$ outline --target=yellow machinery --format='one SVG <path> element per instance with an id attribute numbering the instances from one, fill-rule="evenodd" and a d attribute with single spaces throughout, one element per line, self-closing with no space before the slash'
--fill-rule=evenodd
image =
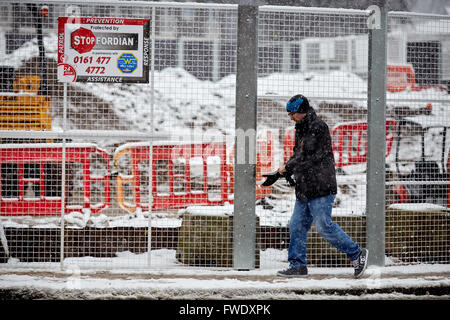
<path id="1" fill-rule="evenodd" d="M 15 78 L 14 83 L 14 92 L 0 94 L 0 130 L 51 130 L 51 102 L 49 96 L 38 95 L 41 78 L 38 76 L 20 76 Z"/>
<path id="2" fill-rule="evenodd" d="M 44 5 L 39 8 L 37 4 L 27 4 L 36 28 L 37 36 L 37 42 L 39 49 L 40 71 L 40 75 L 26 75 L 16 74 L 15 78 L 11 89 L 13 68 L 3 68 L 0 75 L 2 79 L 1 84 L 1 90 L 7 92 L 0 92 L 0 130 L 51 130 L 51 100 L 48 96 L 47 69 L 42 29 L 43 23 L 43 19 L 48 16 L 48 7 Z"/>

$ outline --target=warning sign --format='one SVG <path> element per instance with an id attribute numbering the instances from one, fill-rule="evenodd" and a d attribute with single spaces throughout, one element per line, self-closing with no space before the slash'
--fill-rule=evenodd
<path id="1" fill-rule="evenodd" d="M 58 82 L 73 82 L 138 83 L 149 83 L 149 76 L 150 52 L 149 47 L 149 19 L 102 18 L 82 17 L 59 17 L 58 22 Z"/>
<path id="2" fill-rule="evenodd" d="M 71 47 L 79 53 L 84 53 L 89 52 L 93 49 L 96 44 L 96 38 L 92 31 L 85 28 L 80 28 L 75 31 L 71 33 Z"/>

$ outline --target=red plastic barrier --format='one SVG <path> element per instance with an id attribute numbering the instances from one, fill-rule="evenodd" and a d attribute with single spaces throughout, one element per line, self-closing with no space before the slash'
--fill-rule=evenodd
<path id="1" fill-rule="evenodd" d="M 333 141 L 333 150 L 335 154 L 336 167 L 341 167 L 349 165 L 364 163 L 367 161 L 367 122 L 355 122 L 351 123 L 346 123 L 338 125 L 332 129 L 331 133 Z M 390 153 L 394 139 L 394 134 L 397 122 L 395 120 L 386 120 L 386 152 L 385 156 L 387 157 Z"/>
<path id="2" fill-rule="evenodd" d="M 273 167 L 274 155 L 273 148 L 274 140 L 273 136 L 272 131 L 268 130 L 258 136 L 257 141 L 258 149 L 257 156 L 256 177 L 256 181 L 259 181 L 263 179 L 262 174 L 267 173 L 273 171 Z M 256 186 L 256 198 L 260 199 L 270 195 L 271 191 L 271 187 L 263 187 L 258 184 Z"/>
<path id="3" fill-rule="evenodd" d="M 292 155 L 293 153 L 293 149 L 295 145 L 295 128 L 290 128 L 285 130 L 283 141 L 284 159 L 284 163 L 286 163 Z"/>
<path id="4" fill-rule="evenodd" d="M 400 92 L 406 90 L 408 87 L 410 90 L 414 89 L 415 81 L 415 74 L 412 66 L 408 65 L 387 65 L 387 90 L 391 92 Z"/>
<path id="5" fill-rule="evenodd" d="M 367 162 L 367 122 L 353 122 L 340 124 L 333 128 L 331 132 L 333 147 L 333 151 L 335 155 L 335 166 L 340 167 Z M 286 162 L 293 153 L 293 149 L 295 142 L 295 129 L 292 128 L 285 131 L 284 140 L 284 161 Z M 394 134 L 397 122 L 395 120 L 386 120 L 386 157 L 389 155 L 391 150 L 394 139 Z"/>
<path id="6" fill-rule="evenodd" d="M 399 92 L 403 91 L 407 89 L 411 91 L 419 91 L 432 88 L 436 88 L 442 91 L 449 92 L 447 88 L 441 85 L 430 85 L 416 86 L 415 81 L 415 73 L 413 68 L 409 65 L 387 65 L 387 91 L 392 92 Z"/>
<path id="7" fill-rule="evenodd" d="M 218 143 L 175 145 L 153 145 L 152 186 L 152 209 L 169 209 L 184 208 L 190 205 L 221 205 L 228 201 L 228 190 L 226 172 L 226 148 L 225 143 Z M 148 202 L 142 202 L 141 178 L 140 177 L 142 173 L 146 175 L 146 172 L 141 172 L 139 165 L 140 162 L 149 162 L 150 157 L 148 144 L 130 144 L 123 145 L 114 155 L 115 168 L 117 166 L 119 159 L 128 154 L 130 158 L 130 175 L 118 175 L 116 180 L 118 201 L 120 207 L 129 212 L 135 212 L 137 208 L 148 212 Z M 220 162 L 219 166 L 220 182 L 220 199 L 216 200 L 211 200 L 209 195 L 210 187 L 208 184 L 208 166 L 207 162 L 209 157 L 218 157 Z M 202 182 L 203 186 L 201 190 L 193 190 L 191 178 L 191 166 L 190 164 L 191 158 L 202 157 Z M 168 191 L 164 194 L 158 193 L 158 174 L 157 170 L 165 173 L 168 180 Z M 127 203 L 124 198 L 123 187 L 124 183 L 128 183 L 132 186 L 134 203 Z M 184 162 L 184 169 L 182 174 L 175 174 L 174 162 L 179 161 Z M 182 192 L 176 192 L 175 187 L 176 181 L 180 182 L 185 187 Z M 167 167 L 163 169 L 157 169 L 160 162 L 166 163 Z"/>
<path id="8" fill-rule="evenodd" d="M 408 192 L 404 186 L 398 184 L 394 186 L 395 193 L 397 197 L 397 200 L 394 202 L 397 203 L 409 203 L 409 196 Z"/>
<path id="9" fill-rule="evenodd" d="M 1 191 L 0 198 L 0 215 L 12 216 L 23 215 L 60 215 L 62 206 L 61 191 L 61 172 L 63 157 L 62 144 L 12 144 L 0 146 L 0 162 L 1 168 L 0 187 Z M 95 214 L 108 207 L 110 202 L 110 188 L 109 155 L 104 151 L 91 144 L 66 144 L 66 165 L 70 163 L 80 163 L 82 167 L 82 176 L 83 196 L 82 205 L 65 205 L 65 212 L 81 211 L 90 210 L 91 213 Z M 90 158 L 91 154 L 97 154 L 106 160 L 107 168 L 107 174 L 102 177 L 92 176 L 90 172 Z M 102 183 L 104 187 L 104 202 L 95 204 L 91 203 L 92 194 L 90 185 L 94 183 Z M 25 194 L 25 187 L 28 183 L 39 187 L 39 196 L 34 195 L 30 197 Z M 52 164 L 59 164 L 59 173 L 51 175 L 49 171 Z M 39 174 L 33 173 L 27 168 L 31 168 Z M 26 175 L 23 171 L 29 171 Z"/>

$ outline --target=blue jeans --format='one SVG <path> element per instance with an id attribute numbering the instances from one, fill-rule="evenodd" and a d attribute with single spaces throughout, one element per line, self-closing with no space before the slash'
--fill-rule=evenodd
<path id="1" fill-rule="evenodd" d="M 334 195 L 327 195 L 329 196 L 320 197 L 309 200 L 306 202 L 296 200 L 293 213 L 289 224 L 290 232 L 290 242 L 288 252 L 288 259 L 290 267 L 303 266 L 307 265 L 306 255 L 307 247 L 307 236 L 313 222 L 314 222 L 318 233 L 339 250 L 347 255 L 350 260 L 355 260 L 358 256 L 361 250 L 359 246 L 334 222 L 331 219 L 331 214 L 334 201 L 336 196 Z"/>

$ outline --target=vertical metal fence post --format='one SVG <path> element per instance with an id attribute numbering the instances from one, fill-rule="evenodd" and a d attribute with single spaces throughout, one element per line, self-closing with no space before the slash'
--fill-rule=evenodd
<path id="1" fill-rule="evenodd" d="M 369 34 L 368 110 L 367 181 L 366 218 L 366 231 L 367 247 L 369 251 L 369 265 L 384 266 L 385 262 L 385 160 L 386 138 L 386 70 L 387 48 L 387 13 L 384 0 L 381 0 L 375 5 L 368 8 L 374 10 L 368 20 Z"/>
<path id="2" fill-rule="evenodd" d="M 253 5 L 238 5 L 237 65 L 236 86 L 236 110 L 235 127 L 236 131 L 235 150 L 235 173 L 233 235 L 233 265 L 235 269 L 254 269 L 255 263 L 256 217 L 255 212 L 256 186 L 256 134 L 257 100 L 258 32 L 258 7 Z"/>
<path id="3" fill-rule="evenodd" d="M 150 71 L 151 73 L 150 77 L 151 85 L 150 83 L 151 93 L 151 108 L 150 112 L 151 122 L 151 132 L 152 136 L 155 132 L 154 127 L 154 119 L 155 97 L 155 88 L 154 84 L 155 80 L 155 38 L 156 9 L 155 5 L 151 7 L 152 12 L 151 19 L 151 55 L 150 59 L 151 67 Z M 148 256 L 147 263 L 148 267 L 151 267 L 152 238 L 152 223 L 153 189 L 153 156 L 153 139 L 151 139 L 149 143 L 149 161 L 148 165 L 149 185 L 148 195 L 149 199 L 148 204 L 148 240 Z"/>
<path id="4" fill-rule="evenodd" d="M 65 216 L 66 194 L 66 187 L 65 189 L 66 183 L 66 138 L 63 138 L 62 143 L 62 154 L 61 177 L 61 215 L 60 238 L 60 264 L 61 270 L 64 270 L 64 260 L 65 234 L 64 236 L 65 230 Z M 66 130 L 67 108 L 67 83 L 64 83 L 63 92 L 63 123 L 62 127 L 64 132 Z"/>

